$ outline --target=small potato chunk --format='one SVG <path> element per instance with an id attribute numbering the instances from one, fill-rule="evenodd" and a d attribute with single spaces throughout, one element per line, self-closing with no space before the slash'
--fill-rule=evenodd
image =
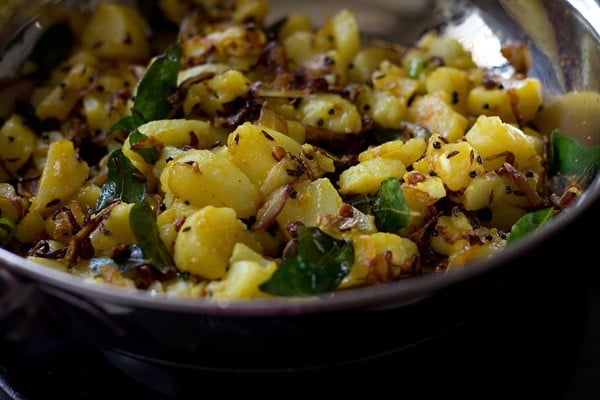
<path id="1" fill-rule="evenodd" d="M 0 171 L 0 176 L 3 182 L 7 178 L 5 169 L 12 173 L 18 171 L 30 158 L 36 145 L 36 137 L 33 131 L 25 125 L 23 123 L 22 117 L 15 114 L 10 117 L 4 124 L 0 130 L 0 157 L 3 161 L 3 167 Z"/>
<path id="2" fill-rule="evenodd" d="M 342 200 L 339 194 L 329 179 L 321 178 L 311 182 L 306 180 L 294 185 L 295 195 L 289 198 L 277 218 L 278 225 L 285 229 L 289 223 L 296 222 L 300 222 L 307 226 L 316 226 L 320 217 L 327 214 L 337 215 L 339 209 L 342 204 Z"/>
<path id="3" fill-rule="evenodd" d="M 46 164 L 42 173 L 36 195 L 32 198 L 31 210 L 40 212 L 42 215 L 47 216 L 64 204 L 77 193 L 88 177 L 89 173 L 89 168 L 86 162 L 80 159 L 71 141 L 67 140 L 61 140 L 53 143 L 49 146 Z"/>
<path id="4" fill-rule="evenodd" d="M 483 228 L 484 232 L 482 233 L 478 232 L 480 237 L 482 236 L 486 238 L 485 242 L 476 244 L 472 244 L 461 249 L 457 252 L 451 255 L 448 260 L 448 270 L 457 269 L 464 267 L 468 263 L 476 260 L 490 257 L 498 253 L 504 249 L 506 245 L 506 240 L 501 238 L 498 233 L 497 229 L 493 229 L 487 230 Z"/>
<path id="5" fill-rule="evenodd" d="M 360 234 L 353 237 L 353 242 L 355 254 L 355 260 L 350 272 L 342 281 L 339 288 L 346 288 L 371 284 L 378 282 L 386 282 L 403 277 L 407 277 L 417 271 L 413 270 L 418 266 L 419 252 L 416 244 L 409 239 L 390 233 L 380 232 L 366 235 Z"/>
<path id="6" fill-rule="evenodd" d="M 273 295 L 260 291 L 259 286 L 270 278 L 270 277 L 277 268 L 277 264 L 273 260 L 268 260 L 258 253 L 243 243 L 236 243 L 229 261 L 230 267 L 224 279 L 220 281 L 211 282 L 207 288 L 214 298 L 251 298 L 270 297 Z"/>
<path id="7" fill-rule="evenodd" d="M 442 216 L 438 218 L 435 228 L 437 234 L 431 237 L 431 248 L 438 253 L 448 256 L 453 255 L 469 245 L 468 237 L 474 236 L 475 232 L 466 215 L 461 212 L 454 212 L 452 216 Z"/>
<path id="8" fill-rule="evenodd" d="M 358 24 L 354 15 L 352 12 L 346 9 L 342 9 L 335 14 L 332 19 L 332 30 L 335 46 L 340 57 L 340 61 L 345 65 L 349 63 L 356 55 L 360 49 L 360 36 Z"/>
<path id="9" fill-rule="evenodd" d="M 27 201 L 16 193 L 14 186 L 8 183 L 0 183 L 0 217 L 7 217 L 17 222 L 22 218 L 26 210 L 27 205 Z"/>
<path id="10" fill-rule="evenodd" d="M 495 115 L 501 118 L 505 122 L 509 123 L 526 122 L 532 121 L 536 116 L 543 102 L 542 95 L 542 88 L 539 80 L 532 78 L 527 78 L 522 80 L 516 80 L 504 81 L 502 88 L 487 89 L 483 86 L 477 86 L 470 91 L 467 99 L 469 113 L 473 115 Z"/>
<path id="11" fill-rule="evenodd" d="M 186 146 L 201 149 L 210 149 L 216 145 L 226 143 L 227 138 L 227 134 L 224 130 L 212 126 L 210 122 L 199 120 L 172 119 L 148 122 L 138 127 L 138 131 L 143 134 L 159 141 L 165 146 L 171 146 L 179 148 Z"/>
<path id="12" fill-rule="evenodd" d="M 184 113 L 188 116 L 196 106 L 197 107 L 211 116 L 218 112 L 223 111 L 223 105 L 247 94 L 250 87 L 251 81 L 240 72 L 235 70 L 228 70 L 209 79 L 193 85 L 188 89 L 183 105 Z"/>
<path id="13" fill-rule="evenodd" d="M 402 178 L 406 171 L 406 167 L 400 160 L 388 158 L 375 158 L 360 163 L 349 168 L 341 173 L 338 183 L 340 193 L 345 194 L 364 194 L 375 193 L 380 187 L 382 182 L 389 177 Z"/>
<path id="14" fill-rule="evenodd" d="M 348 77 L 350 81 L 358 83 L 364 83 L 370 80 L 373 73 L 385 59 L 393 61 L 391 62 L 398 62 L 400 57 L 398 52 L 390 49 L 379 47 L 370 47 L 360 50 L 356 55 L 349 66 Z"/>
<path id="15" fill-rule="evenodd" d="M 208 150 L 190 150 L 183 153 L 167 164 L 162 173 L 160 178 L 162 190 L 176 197 L 188 202 L 193 206 L 199 208 L 209 205 L 217 207 L 228 207 L 234 209 L 240 218 L 246 218 L 256 214 L 259 204 L 259 192 L 244 172 L 228 159 L 226 153 L 216 154 Z"/>
<path id="16" fill-rule="evenodd" d="M 408 206 L 413 210 L 422 212 L 429 206 L 433 204 L 438 200 L 446 196 L 446 190 L 443 182 L 438 176 L 432 176 L 428 174 L 424 174 L 418 171 L 409 171 L 403 176 L 404 182 L 402 185 L 405 199 Z"/>
<path id="17" fill-rule="evenodd" d="M 229 136 L 227 146 L 229 156 L 232 162 L 245 173 L 253 184 L 258 188 L 262 186 L 270 171 L 279 162 L 273 155 L 274 149 L 279 147 L 295 156 L 299 156 L 301 149 L 301 145 L 290 137 L 274 130 L 256 125 L 247 122 L 236 128 Z"/>
<path id="18" fill-rule="evenodd" d="M 252 237 L 243 223 L 238 219 L 234 210 L 230 208 L 220 208 L 208 206 L 197 211 L 188 217 L 178 233 L 174 248 L 174 260 L 177 268 L 181 271 L 191 273 L 207 279 L 223 279 L 226 275 L 230 257 L 236 243 L 243 243 L 256 251 L 261 252 L 260 246 Z"/>
<path id="19" fill-rule="evenodd" d="M 119 203 L 112 208 L 108 217 L 102 222 L 103 228 L 95 230 L 90 237 L 92 245 L 96 252 L 108 252 L 115 246 L 119 244 L 133 244 L 138 242 L 130 227 L 129 216 L 133 204 L 123 203 Z"/>
<path id="20" fill-rule="evenodd" d="M 483 166 L 479 161 L 480 157 L 469 143 L 463 141 L 455 143 L 444 143 L 440 135 L 433 135 L 429 140 L 428 150 L 424 159 L 416 164 L 414 168 L 425 174 L 434 174 L 442 179 L 443 182 L 450 190 L 455 192 L 463 190 L 470 182 L 474 178 L 485 173 Z"/>
<path id="21" fill-rule="evenodd" d="M 45 222 L 43 216 L 38 212 L 29 211 L 23 218 L 16 226 L 15 237 L 19 242 L 24 243 L 33 243 L 40 238 L 42 234 L 45 234 Z"/>
<path id="22" fill-rule="evenodd" d="M 51 90 L 40 102 L 36 108 L 36 114 L 40 119 L 55 118 L 61 120 L 65 120 L 77 103 L 84 95 L 92 82 L 94 81 L 98 71 L 95 67 L 82 63 L 78 63 L 73 65 L 66 76 L 62 81 L 60 85 Z"/>
<path id="23" fill-rule="evenodd" d="M 467 99 L 470 89 L 469 76 L 467 72 L 456 68 L 442 66 L 435 69 L 427 78 L 425 84 L 428 93 L 434 93 L 440 91 L 444 91 L 451 100 L 451 104 L 454 110 L 464 115 L 467 110 Z"/>
<path id="24" fill-rule="evenodd" d="M 132 9 L 126 6 L 117 4 L 100 3 L 96 7 L 94 15 L 84 30 L 82 36 L 83 47 L 91 51 L 100 58 L 125 61 L 145 61 L 150 55 L 150 45 L 147 37 L 148 29 L 142 16 Z"/>
<path id="25" fill-rule="evenodd" d="M 437 92 L 432 94 L 428 94 L 418 98 L 412 103 L 408 110 L 408 114 L 410 121 L 426 127 L 434 133 L 440 134 L 450 142 L 454 142 L 463 137 L 469 121 L 451 107 L 450 100 L 445 92 Z"/>
<path id="26" fill-rule="evenodd" d="M 319 128 L 324 128 L 335 133 L 346 134 L 352 134 L 359 133 L 362 128 L 362 122 L 361 117 L 356 108 L 353 104 L 339 95 L 326 93 L 327 94 L 311 94 L 302 99 L 298 109 L 301 115 L 301 120 L 303 124 Z"/>
<path id="27" fill-rule="evenodd" d="M 527 171 L 529 168 L 538 174 L 542 174 L 541 158 L 537 152 L 535 139 L 512 125 L 505 123 L 498 117 L 489 117 L 482 115 L 476 121 L 473 127 L 466 133 L 465 137 L 467 141 L 483 159 L 483 164 L 487 172 L 497 169 L 504 163 L 509 153 L 514 155 L 514 167 L 521 171 Z"/>

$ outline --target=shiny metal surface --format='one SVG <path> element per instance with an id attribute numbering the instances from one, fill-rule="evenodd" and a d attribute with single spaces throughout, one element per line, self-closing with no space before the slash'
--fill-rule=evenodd
<path id="1" fill-rule="evenodd" d="M 568 91 L 600 91 L 600 6 L 593 0 L 570 0 L 566 1 L 544 0 L 525 1 L 511 0 L 451 1 L 441 0 L 424 2 L 392 1 L 363 2 L 359 1 L 272 1 L 272 19 L 293 11 L 304 11 L 319 19 L 342 7 L 348 7 L 354 10 L 365 35 L 410 44 L 426 30 L 436 28 L 457 38 L 469 48 L 478 62 L 489 67 L 505 68 L 504 60 L 499 56 L 500 46 L 511 41 L 525 41 L 533 51 L 533 75 L 541 80 L 550 98 Z M 125 291 L 115 288 L 84 284 L 77 278 L 32 264 L 0 248 L 0 257 L 3 267 L 17 276 L 55 294 L 67 293 L 72 302 L 94 303 L 94 307 L 109 314 L 134 312 L 138 308 L 195 315 L 255 316 L 306 314 L 360 308 L 386 309 L 417 303 L 439 291 L 510 264 L 519 263 L 525 254 L 542 245 L 570 225 L 572 220 L 579 218 L 600 200 L 600 182 L 598 177 L 575 207 L 563 213 L 547 228 L 518 243 L 492 259 L 474 263 L 464 270 L 441 275 L 424 276 L 385 285 L 329 294 L 318 300 L 299 301 L 284 299 L 213 303 L 202 300 L 156 298 L 147 293 Z M 24 22 L 15 26 L 15 18 L 0 35 L 0 77 L 8 77 L 31 47 L 42 27 L 23 12 L 16 17 Z M 594 115 L 589 115 L 585 132 L 578 132 L 590 144 L 600 144 L 599 121 Z M 94 2 L 73 2 L 73 4 L 88 6 Z M 42 4 L 30 0 L 27 4 Z"/>

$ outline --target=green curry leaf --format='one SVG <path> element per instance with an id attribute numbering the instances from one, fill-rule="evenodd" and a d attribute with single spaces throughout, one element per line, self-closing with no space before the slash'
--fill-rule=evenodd
<path id="1" fill-rule="evenodd" d="M 507 245 L 516 242 L 544 225 L 552 219 L 554 215 L 554 211 L 551 207 L 528 213 L 521 217 L 512 227 L 507 239 Z"/>
<path id="2" fill-rule="evenodd" d="M 380 189 L 373 197 L 371 201 L 371 208 L 375 218 L 375 223 L 379 231 L 386 232 L 395 232 L 407 226 L 410 218 L 411 211 L 405 201 L 402 188 L 398 179 L 394 178 L 388 178 L 382 182 Z"/>
<path id="3" fill-rule="evenodd" d="M 351 242 L 334 238 L 317 228 L 300 226 L 298 230 L 298 253 L 296 257 L 284 261 L 269 279 L 260 286 L 261 291 L 281 296 L 308 296 L 331 291 L 337 288 L 343 279 L 349 272 L 354 260 L 354 249 Z"/>
<path id="4" fill-rule="evenodd" d="M 89 263 L 89 268 L 97 275 L 101 275 L 103 267 L 112 266 L 117 266 L 120 273 L 125 273 L 127 272 L 148 264 L 148 263 L 140 246 L 136 244 L 132 244 L 125 247 L 123 251 L 117 257 L 113 258 L 105 256 L 92 258 Z"/>
<path id="5" fill-rule="evenodd" d="M 592 180 L 597 175 L 600 170 L 600 146 L 588 147 L 583 145 L 575 139 L 561 134 L 559 130 L 554 130 L 551 134 L 550 159 L 550 168 L 549 173 L 551 176 L 560 174 L 561 175 L 582 177 L 584 186 Z"/>
<path id="6" fill-rule="evenodd" d="M 132 149 L 133 150 L 142 156 L 146 163 L 153 164 L 157 162 L 159 158 L 160 154 L 158 148 L 154 145 L 155 141 L 148 140 L 147 136 L 136 130 L 130 133 L 129 137 L 129 141 Z"/>
<path id="7" fill-rule="evenodd" d="M 137 126 L 145 122 L 156 120 L 165 119 L 168 115 L 171 108 L 168 98 L 177 88 L 177 80 L 180 68 L 181 48 L 176 42 L 168 47 L 164 53 L 156 57 L 147 70 L 138 85 L 132 113 Z"/>
<path id="8" fill-rule="evenodd" d="M 143 175 L 118 148 L 110 154 L 108 161 L 108 181 L 103 185 L 101 193 L 96 206 L 96 211 L 100 211 L 115 201 L 120 200 L 129 203 L 142 202 L 146 193 L 146 183 Z"/>
<path id="9" fill-rule="evenodd" d="M 161 273 L 165 273 L 174 263 L 166 246 L 160 237 L 159 230 L 156 221 L 156 215 L 149 203 L 144 200 L 133 205 L 130 211 L 129 221 L 130 227 L 135 236 L 144 255 L 150 260 L 150 264 Z"/>

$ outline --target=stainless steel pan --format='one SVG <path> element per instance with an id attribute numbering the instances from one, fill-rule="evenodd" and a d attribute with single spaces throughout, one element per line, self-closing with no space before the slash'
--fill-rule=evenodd
<path id="1" fill-rule="evenodd" d="M 491 259 L 476 262 L 459 271 L 413 278 L 384 285 L 333 293 L 316 300 L 301 301 L 277 299 L 214 303 L 202 300 L 157 298 L 145 292 L 134 293 L 116 288 L 85 284 L 75 277 L 33 264 L 0 248 L 0 277 L 4 282 L 0 296 L 0 316 L 8 311 L 33 288 L 47 294 L 50 309 L 79 338 L 101 347 L 117 358 L 123 357 L 197 369 L 243 371 L 313 368 L 318 365 L 336 365 L 397 351 L 449 329 L 473 312 L 479 312 L 490 298 L 508 296 L 515 285 L 531 284 L 536 275 L 546 272 L 539 259 L 571 264 L 575 274 L 578 260 L 593 256 L 589 241 L 580 231 L 594 221 L 600 200 L 600 181 L 597 177 L 575 206 L 564 212 L 545 229 L 532 235 Z M 463 41 L 472 51 L 476 60 L 489 66 L 496 64 L 500 44 L 515 40 L 525 41 L 533 51 L 533 75 L 540 78 L 549 95 L 558 96 L 568 91 L 600 91 L 600 5 L 594 0 L 507 0 L 455 1 L 433 0 L 428 2 L 394 1 L 307 1 L 272 1 L 273 19 L 293 11 L 310 12 L 317 21 L 331 9 L 351 7 L 358 17 L 362 31 L 368 35 L 409 44 L 428 28 L 437 27 Z M 0 74 L 11 73 L 30 47 L 38 31 L 33 12 L 31 20 L 22 7 L 4 22 L 4 32 L 0 32 Z M 587 144 L 600 145 L 600 107 L 597 103 L 585 110 L 564 108 L 561 123 Z M 583 235 L 579 248 L 564 249 L 561 245 L 566 236 Z"/>

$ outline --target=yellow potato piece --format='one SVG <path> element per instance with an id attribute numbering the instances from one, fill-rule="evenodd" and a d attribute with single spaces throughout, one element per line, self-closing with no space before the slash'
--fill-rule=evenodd
<path id="1" fill-rule="evenodd" d="M 61 140 L 53 143 L 49 146 L 46 164 L 42 173 L 36 195 L 32 198 L 31 210 L 40 212 L 42 215 L 47 216 L 64 204 L 77 193 L 88 177 L 89 172 L 89 168 L 86 162 L 80 159 L 71 141 L 65 140 Z"/>
<path id="2" fill-rule="evenodd" d="M 220 208 L 208 206 L 190 215 L 181 227 L 176 239 L 174 249 L 174 260 L 177 268 L 182 271 L 191 273 L 207 279 L 220 279 L 225 277 L 229 263 L 229 259 L 236 243 L 243 243 L 256 251 L 261 252 L 260 246 L 252 237 L 243 223 L 238 219 L 234 210 L 230 208 Z"/>

